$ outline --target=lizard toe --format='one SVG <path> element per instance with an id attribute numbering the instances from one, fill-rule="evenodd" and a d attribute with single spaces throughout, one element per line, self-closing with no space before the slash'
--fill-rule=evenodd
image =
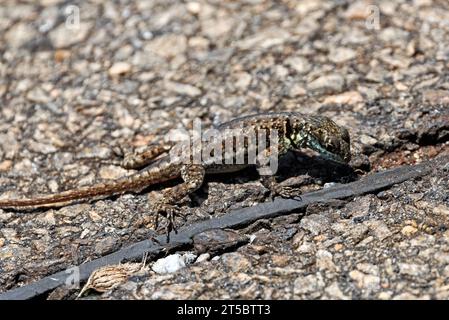
<path id="1" fill-rule="evenodd" d="M 273 191 L 274 195 L 278 195 L 282 197 L 283 198 L 291 199 L 292 198 L 300 198 L 301 192 L 302 191 L 298 188 L 295 188 L 287 186 L 283 186 L 277 185 L 274 189 Z"/>

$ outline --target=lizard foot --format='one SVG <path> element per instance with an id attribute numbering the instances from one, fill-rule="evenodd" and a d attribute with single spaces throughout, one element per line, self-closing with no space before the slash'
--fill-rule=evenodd
<path id="1" fill-rule="evenodd" d="M 272 202 L 275 196 L 280 196 L 283 198 L 297 198 L 301 199 L 300 194 L 301 196 L 301 190 L 292 186 L 296 184 L 291 181 L 287 180 L 278 184 L 273 176 L 267 177 L 262 177 L 262 183 L 270 192 L 269 197 Z"/>
<path id="2" fill-rule="evenodd" d="M 175 216 L 180 214 L 180 209 L 178 206 L 163 202 L 155 203 L 154 209 L 155 215 L 155 223 L 154 223 L 156 230 L 159 225 L 159 216 L 164 214 L 166 221 L 164 228 L 166 233 L 168 243 L 170 239 L 170 232 L 173 231 L 177 234 L 177 230 L 175 222 Z"/>
<path id="3" fill-rule="evenodd" d="M 289 186 L 284 186 L 279 184 L 275 184 L 270 190 L 270 197 L 272 198 L 278 195 L 282 197 L 283 198 L 299 198 L 300 200 L 301 190 L 298 188 L 291 187 Z"/>

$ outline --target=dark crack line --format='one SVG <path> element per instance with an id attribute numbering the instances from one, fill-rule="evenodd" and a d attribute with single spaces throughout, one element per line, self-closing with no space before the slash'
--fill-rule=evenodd
<path id="1" fill-rule="evenodd" d="M 343 199 L 380 191 L 402 182 L 429 174 L 434 169 L 448 166 L 449 160 L 449 154 L 417 165 L 408 165 L 369 175 L 353 183 L 335 185 L 331 187 L 302 195 L 300 200 L 276 198 L 273 202 L 265 203 L 250 207 L 234 210 L 220 217 L 198 222 L 191 225 L 180 228 L 177 234 L 172 232 L 170 236 L 170 243 L 165 243 L 166 235 L 160 235 L 154 241 L 146 240 L 139 242 L 105 256 L 69 269 L 61 271 L 25 286 L 12 289 L 0 295 L 0 300 L 27 299 L 36 297 L 65 284 L 70 284 L 76 274 L 80 283 L 86 281 L 92 272 L 98 268 L 122 262 L 141 259 L 145 253 L 160 253 L 165 250 L 177 248 L 191 244 L 193 236 L 202 232 L 213 229 L 235 228 L 248 225 L 257 220 L 277 217 L 304 208 L 313 203 L 324 203 L 336 199 Z"/>

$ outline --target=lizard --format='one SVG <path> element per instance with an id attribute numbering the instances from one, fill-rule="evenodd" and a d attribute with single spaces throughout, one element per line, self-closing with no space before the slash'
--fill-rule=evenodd
<path id="1" fill-rule="evenodd" d="M 219 125 L 216 129 L 220 136 L 218 143 L 223 145 L 229 131 L 234 135 L 236 130 L 240 130 L 238 134 L 246 139 L 241 147 L 237 148 L 235 136 L 232 137 L 232 163 L 217 162 L 216 158 L 207 157 L 195 162 L 193 156 L 195 150 L 201 152 L 208 148 L 207 152 L 213 155 L 208 144 L 197 144 L 189 143 L 192 152 L 186 157 L 174 156 L 170 153 L 173 147 L 166 145 L 150 145 L 146 151 L 127 155 L 122 162 L 123 167 L 130 169 L 141 169 L 135 173 L 109 182 L 103 182 L 89 186 L 85 186 L 65 191 L 55 194 L 42 195 L 30 198 L 6 199 L 0 199 L 0 209 L 6 209 L 29 208 L 34 209 L 51 206 L 64 205 L 76 201 L 89 200 L 100 197 L 105 197 L 130 192 L 140 192 L 147 187 L 182 177 L 183 182 L 163 191 L 161 199 L 153 205 L 157 215 L 162 212 L 166 213 L 169 221 L 168 234 L 174 227 L 173 215 L 177 212 L 177 203 L 185 197 L 200 188 L 206 174 L 238 171 L 252 164 L 259 168 L 262 164 L 255 159 L 250 159 L 249 154 L 255 146 L 248 144 L 249 131 L 257 134 L 265 132 L 267 137 L 273 132 L 276 132 L 275 141 L 265 141 L 266 147 L 263 151 L 268 154 L 275 149 L 269 149 L 272 145 L 276 146 L 277 157 L 281 157 L 289 151 L 304 148 L 312 149 L 325 158 L 342 163 L 347 163 L 351 160 L 350 145 L 350 137 L 347 129 L 338 125 L 328 117 L 317 115 L 309 115 L 296 112 L 273 112 L 240 117 Z M 279 188 L 272 175 L 262 177 L 262 183 L 275 194 L 288 197 L 299 194 L 288 187 Z M 260 145 L 267 138 L 263 137 L 256 141 L 256 145 Z M 239 156 L 243 156 L 243 163 L 234 163 Z"/>

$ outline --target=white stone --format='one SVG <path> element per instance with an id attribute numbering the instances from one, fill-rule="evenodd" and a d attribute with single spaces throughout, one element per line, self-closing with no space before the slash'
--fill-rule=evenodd
<path id="1" fill-rule="evenodd" d="M 196 255 L 191 253 L 187 253 L 183 255 L 177 254 L 170 255 L 164 258 L 159 259 L 153 264 L 152 269 L 154 272 L 162 274 L 167 273 L 172 273 L 177 271 L 192 263 L 196 259 Z"/>
<path id="2" fill-rule="evenodd" d="M 116 76 L 128 73 L 131 69 L 131 65 L 129 63 L 123 62 L 116 62 L 110 67 L 109 72 L 108 70 L 110 76 Z"/>

